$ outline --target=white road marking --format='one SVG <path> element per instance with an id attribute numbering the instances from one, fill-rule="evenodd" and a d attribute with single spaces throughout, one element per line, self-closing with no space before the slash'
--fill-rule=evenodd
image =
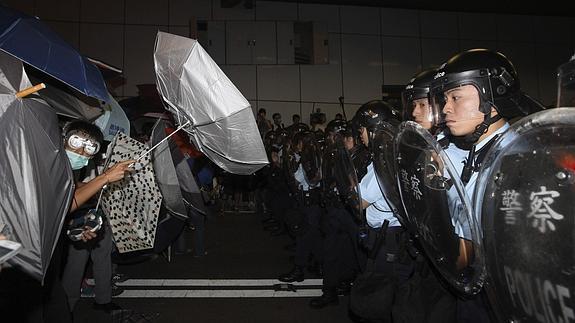
<path id="1" fill-rule="evenodd" d="M 297 291 L 275 291 L 272 286 L 283 283 L 276 279 L 129 279 L 121 283 L 117 283 L 118 286 L 127 287 L 129 288 L 134 287 L 140 289 L 127 289 L 114 298 L 276 298 L 299 297 L 313 297 L 320 296 L 322 292 L 321 288 L 298 289 L 298 286 L 316 286 L 320 287 L 322 284 L 322 279 L 307 279 L 302 282 L 298 282 L 291 284 Z M 226 287 L 263 287 L 263 289 L 250 289 L 246 290 L 238 289 L 222 289 Z M 189 289 L 168 289 L 175 287 L 186 287 Z M 200 287 L 203 289 L 192 289 L 195 287 Z M 206 287 L 214 287 L 214 289 L 206 289 Z M 155 289 L 146 289 L 146 287 L 152 287 Z M 93 280 L 87 282 L 93 284 Z M 90 297 L 86 295 L 82 297 Z"/>
<path id="2" fill-rule="evenodd" d="M 304 289 L 306 290 L 288 291 L 260 290 L 126 290 L 122 293 L 114 298 L 277 298 L 300 297 L 315 297 L 323 295 L 321 289 Z"/>
<path id="3" fill-rule="evenodd" d="M 121 283 L 117 283 L 118 286 L 196 286 L 200 287 L 219 286 L 269 286 L 283 283 L 276 279 L 129 279 Z M 322 279 L 308 279 L 301 282 L 291 283 L 295 286 L 322 286 Z"/>

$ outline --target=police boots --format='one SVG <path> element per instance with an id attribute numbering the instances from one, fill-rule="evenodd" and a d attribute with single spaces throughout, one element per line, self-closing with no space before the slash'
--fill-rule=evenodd
<path id="1" fill-rule="evenodd" d="M 304 272 L 303 268 L 298 266 L 294 266 L 294 269 L 288 273 L 281 275 L 278 279 L 279 281 L 288 283 L 297 282 L 302 282 L 304 279 Z"/>

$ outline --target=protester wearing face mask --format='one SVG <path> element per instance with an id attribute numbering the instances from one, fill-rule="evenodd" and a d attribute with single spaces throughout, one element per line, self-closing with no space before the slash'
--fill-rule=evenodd
<path id="1" fill-rule="evenodd" d="M 86 225 L 80 236 L 81 241 L 71 241 L 68 249 L 66 265 L 62 277 L 62 284 L 66 293 L 71 313 L 80 297 L 81 284 L 88 259 L 92 259 L 93 271 L 95 282 L 95 298 L 94 309 L 101 310 L 108 313 L 121 308 L 110 301 L 115 290 L 112 281 L 112 266 L 111 255 L 114 245 L 109 225 L 105 220 L 102 227 L 96 231 Z M 103 142 L 103 135 L 95 125 L 80 120 L 67 125 L 64 146 L 72 168 L 76 172 L 87 166 L 100 150 Z M 90 180 L 78 181 L 70 210 L 71 216 L 82 217 L 89 211 L 83 205 L 87 202 L 109 183 L 123 179 L 126 175 L 133 160 L 128 160 L 119 163 L 106 170 L 99 175 Z"/>
<path id="2" fill-rule="evenodd" d="M 66 127 L 65 144 L 65 150 L 73 170 L 79 170 L 88 165 L 89 162 L 99 151 L 103 141 L 103 137 L 100 131 L 95 125 L 81 121 L 77 121 L 70 124 Z M 99 191 L 103 187 L 107 184 L 113 182 L 123 179 L 127 171 L 129 171 L 129 165 L 135 161 L 128 160 L 116 164 L 98 176 L 86 183 L 77 183 L 73 201 L 69 212 L 73 212 L 87 201 Z"/>

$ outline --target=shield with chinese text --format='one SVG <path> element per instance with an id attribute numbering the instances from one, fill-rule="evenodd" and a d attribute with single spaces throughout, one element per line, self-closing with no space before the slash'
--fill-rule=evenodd
<path id="1" fill-rule="evenodd" d="M 484 264 L 478 223 L 473 215 L 470 205 L 457 171 L 440 145 L 429 132 L 414 122 L 409 121 L 401 124 L 395 144 L 395 159 L 400 197 L 406 216 L 416 232 L 416 236 L 428 257 L 445 279 L 461 294 L 470 295 L 478 293 L 481 289 L 484 277 Z"/>
<path id="2" fill-rule="evenodd" d="M 575 110 L 562 108 L 549 110 L 531 115 L 514 124 L 503 138 L 495 143 L 490 154 L 485 161 L 477 182 L 475 204 L 476 212 L 481 215 L 485 242 L 486 264 L 489 279 L 488 290 L 493 305 L 502 321 L 531 322 L 569 322 L 575 320 L 575 247 Z"/>

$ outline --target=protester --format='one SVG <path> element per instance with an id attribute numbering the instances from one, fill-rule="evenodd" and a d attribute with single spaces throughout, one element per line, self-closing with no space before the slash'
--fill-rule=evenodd
<path id="1" fill-rule="evenodd" d="M 92 261 L 95 284 L 95 298 L 94 309 L 103 310 L 107 312 L 120 309 L 117 305 L 111 302 L 112 294 L 112 267 L 111 254 L 114 246 L 111 233 L 111 228 L 106 220 L 100 231 L 92 232 L 91 227 L 86 227 L 81 235 L 81 241 L 71 243 L 68 249 L 68 255 L 62 278 L 62 283 L 68 298 L 71 313 L 80 297 L 81 283 L 84 276 L 85 266 L 90 257 Z M 100 131 L 95 125 L 81 121 L 76 121 L 68 125 L 65 130 L 65 149 L 73 170 L 77 172 L 86 167 L 99 151 L 103 143 L 103 137 Z M 108 184 L 123 179 L 129 170 L 133 160 L 127 160 L 116 164 L 91 180 L 77 183 L 69 214 L 82 217 L 89 211 L 81 207 L 86 203 Z"/>

